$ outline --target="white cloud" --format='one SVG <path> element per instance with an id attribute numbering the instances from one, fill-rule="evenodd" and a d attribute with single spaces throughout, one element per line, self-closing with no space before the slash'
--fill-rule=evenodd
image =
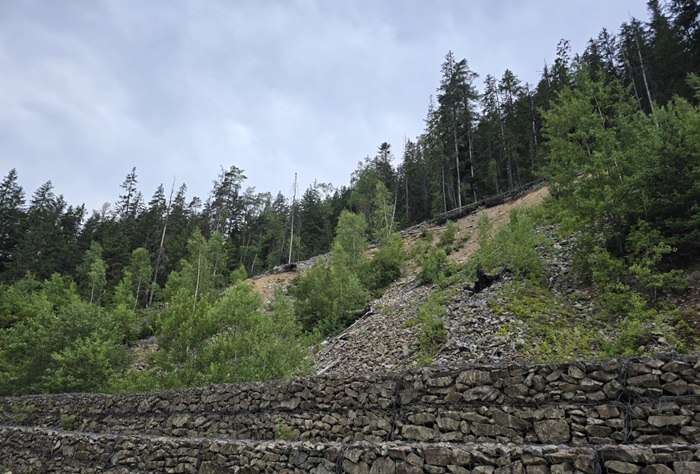
<path id="1" fill-rule="evenodd" d="M 429 97 L 439 84 L 441 62 L 449 48 L 482 76 L 478 83 L 489 73 L 499 77 L 507 67 L 524 81 L 537 82 L 544 61 L 552 61 L 558 39 L 569 37 L 576 53 L 605 25 L 614 32 L 629 14 L 645 17 L 645 1 L 559 0 L 403 1 L 330 2 L 319 0 L 270 1 L 128 0 L 66 1 L 62 2 L 7 2 L 0 6 L 0 141 L 0 174 L 15 167 L 28 194 L 49 178 L 72 204 L 86 202 L 90 209 L 117 198 L 124 177 L 135 165 L 143 194 L 148 198 L 159 183 L 186 182 L 192 194 L 205 199 L 221 166 L 242 168 L 256 190 L 290 193 L 294 172 L 298 171 L 302 190 L 314 180 L 346 185 L 359 160 L 375 154 L 379 143 L 389 141 L 399 161 L 405 138 L 415 138 L 422 130 Z"/>

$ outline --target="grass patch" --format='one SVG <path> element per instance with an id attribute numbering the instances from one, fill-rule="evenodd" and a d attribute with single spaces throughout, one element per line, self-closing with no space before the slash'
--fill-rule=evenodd
<path id="1" fill-rule="evenodd" d="M 290 427 L 283 421 L 279 420 L 275 426 L 275 439 L 280 440 L 290 441 L 296 439 L 297 435 L 294 430 Z"/>
<path id="2" fill-rule="evenodd" d="M 497 314 L 509 313 L 515 315 L 525 323 L 524 339 L 525 343 L 523 348 L 526 355 L 540 361 L 553 361 L 584 357 L 595 357 L 600 349 L 601 335 L 600 330 L 592 320 L 589 321 L 578 317 L 577 311 L 563 298 L 556 295 L 544 287 L 531 280 L 518 280 L 506 283 L 499 295 L 499 299 L 490 301 L 489 308 Z M 515 330 L 511 325 L 504 325 L 500 330 L 506 332 Z"/>
<path id="3" fill-rule="evenodd" d="M 447 334 L 441 317 L 447 312 L 444 303 L 444 295 L 439 291 L 429 298 L 419 309 L 417 316 L 408 320 L 403 326 L 409 328 L 420 324 L 420 331 L 416 340 L 416 349 L 418 353 L 417 365 L 427 365 L 431 363 L 440 346 L 447 340 Z"/>

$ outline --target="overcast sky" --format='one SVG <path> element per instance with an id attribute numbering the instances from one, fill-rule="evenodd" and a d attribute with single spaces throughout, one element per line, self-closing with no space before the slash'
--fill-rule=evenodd
<path id="1" fill-rule="evenodd" d="M 300 192 L 315 180 L 345 186 L 358 162 L 387 140 L 399 162 L 405 137 L 413 139 L 422 132 L 429 99 L 439 85 L 441 63 L 449 49 L 479 75 L 478 88 L 488 73 L 499 78 L 508 67 L 524 82 L 537 83 L 545 61 L 552 63 L 559 39 L 570 39 L 573 52 L 582 52 L 588 39 L 605 27 L 614 32 L 631 16 L 646 20 L 646 0 L 304 0 L 0 0 L 0 174 L 16 168 L 28 201 L 40 184 L 52 179 L 56 194 L 63 194 L 70 205 L 86 204 L 88 211 L 117 200 L 126 174 L 135 166 L 140 190 L 147 202 L 159 184 L 187 183 L 189 197 L 206 198 L 220 169 L 234 165 L 246 171 L 246 186 L 291 197 L 294 173 L 298 171 Z"/>

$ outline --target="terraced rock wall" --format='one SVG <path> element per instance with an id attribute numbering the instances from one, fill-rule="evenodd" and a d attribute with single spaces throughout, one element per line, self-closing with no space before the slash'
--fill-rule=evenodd
<path id="1" fill-rule="evenodd" d="M 472 444 L 420 443 L 405 444 L 396 442 L 340 444 L 336 443 L 267 441 L 257 443 L 220 439 L 165 438 L 137 436 L 94 435 L 60 432 L 37 428 L 0 428 L 0 457 L 11 460 L 16 472 L 99 473 L 188 473 L 215 474 L 231 472 L 252 473 L 300 473 L 309 472 L 319 474 L 344 473 L 408 474 L 429 473 L 545 474 L 568 473 L 700 473 L 699 445 L 641 447 L 621 445 L 587 447 L 522 445 L 485 443 Z"/>
<path id="2" fill-rule="evenodd" d="M 541 364 L 418 367 L 403 373 L 350 377 L 331 375 L 275 382 L 212 386 L 194 389 L 117 395 L 77 394 L 0 398 L 0 464 L 22 472 L 220 472 L 237 465 L 244 472 L 488 472 L 628 472 L 637 473 L 700 472 L 700 355 L 669 355 L 650 358 Z"/>

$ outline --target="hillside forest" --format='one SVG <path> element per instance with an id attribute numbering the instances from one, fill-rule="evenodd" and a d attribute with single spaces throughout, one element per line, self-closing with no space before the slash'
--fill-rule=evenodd
<path id="1" fill-rule="evenodd" d="M 188 196 L 186 184 L 158 187 L 148 199 L 139 191 L 137 169 L 128 170 L 116 200 L 89 214 L 84 206 L 67 203 L 49 180 L 28 196 L 12 168 L 0 183 L 0 395 L 81 391 L 144 390 L 286 377 L 310 371 L 309 348 L 351 324 L 370 301 L 400 276 L 408 258 L 418 261 L 424 283 L 437 284 L 453 274 L 473 275 L 478 264 L 491 270 L 505 263 L 522 280 L 544 278 L 539 267 L 526 259 L 503 261 L 482 255 L 459 269 L 447 261 L 444 248 L 424 248 L 420 254 L 408 253 L 398 230 L 543 179 L 551 195 L 537 218 L 555 225 L 561 235 L 576 236 L 575 267 L 581 279 L 596 287 L 606 311 L 619 316 L 632 334 L 658 311 L 664 296 L 684 288 L 683 268 L 700 256 L 700 5 L 694 0 L 650 0 L 647 20 L 630 19 L 615 33 L 603 29 L 582 52 L 573 53 L 566 39 L 556 44 L 556 59 L 545 67 L 537 84 L 522 83 L 513 71 L 482 77 L 451 52 L 446 53 L 435 93 L 428 98 L 424 133 L 404 143 L 400 157 L 388 142 L 358 163 L 347 187 L 315 182 L 296 200 L 247 187 L 245 172 L 234 165 L 222 168 L 206 198 Z M 287 292 L 281 292 L 268 304 L 245 280 L 282 264 L 303 260 L 332 251 L 331 255 L 294 279 Z M 154 335 L 159 347 L 138 370 L 133 363 L 136 342 Z M 531 217 L 512 215 L 510 237 L 526 244 L 522 227 Z M 611 346 L 618 354 L 634 348 L 634 341 L 622 339 Z M 367 249 L 370 241 L 377 245 L 371 256 Z M 485 222 L 482 232 L 493 237 Z M 483 237 L 482 250 L 491 244 Z"/>

